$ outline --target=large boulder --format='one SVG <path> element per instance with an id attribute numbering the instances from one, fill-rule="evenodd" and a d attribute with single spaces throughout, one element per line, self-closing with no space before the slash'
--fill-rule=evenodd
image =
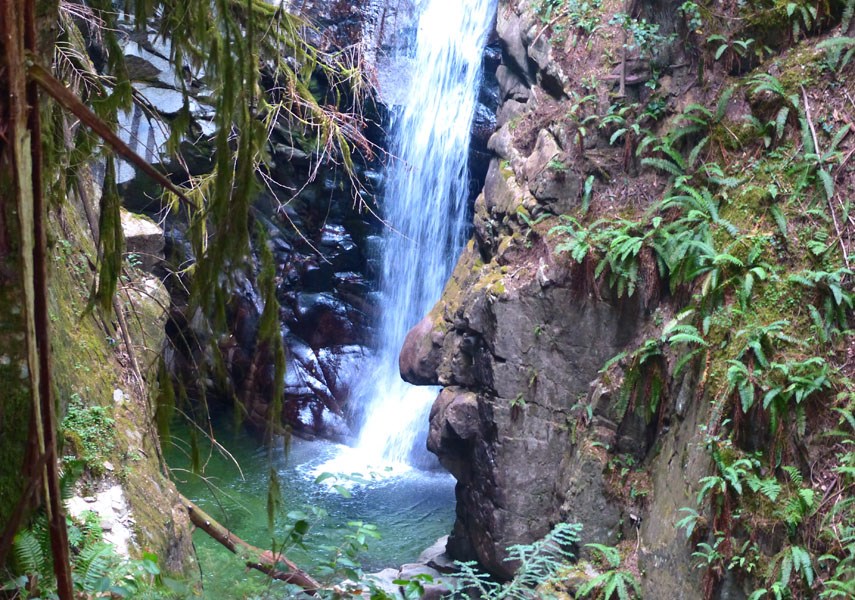
<path id="1" fill-rule="evenodd" d="M 126 244 L 127 254 L 133 258 L 132 262 L 146 271 L 150 271 L 164 260 L 165 237 L 163 229 L 149 217 L 121 210 L 121 224 Z"/>
<path id="2" fill-rule="evenodd" d="M 457 521 L 448 546 L 455 558 L 479 560 L 489 571 L 501 577 L 510 577 L 514 566 L 505 561 L 507 546 L 540 538 L 567 512 L 563 500 L 574 495 L 581 501 L 571 512 L 573 519 L 588 525 L 591 541 L 614 542 L 619 531 L 620 510 L 604 499 L 603 458 L 574 439 L 573 412 L 584 399 L 602 364 L 628 346 L 645 320 L 640 302 L 581 295 L 573 289 L 571 271 L 558 263 L 546 247 L 542 248 L 543 264 L 517 265 L 513 276 L 505 275 L 496 261 L 482 265 L 472 244 L 461 259 L 443 298 L 431 314 L 410 332 L 401 357 L 402 371 L 411 381 L 446 385 L 432 408 L 428 446 L 457 479 Z M 539 279 L 538 270 L 549 274 Z M 569 466 L 568 455 L 576 458 Z"/>

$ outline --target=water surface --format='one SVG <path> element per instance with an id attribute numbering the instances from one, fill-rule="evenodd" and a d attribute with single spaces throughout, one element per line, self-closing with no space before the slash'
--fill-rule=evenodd
<path id="1" fill-rule="evenodd" d="M 330 555 L 322 546 L 340 546 L 344 535 L 354 530 L 346 525 L 350 521 L 360 521 L 376 525 L 382 538 L 369 541 L 369 548 L 360 558 L 366 573 L 414 561 L 423 550 L 450 531 L 454 519 L 453 478 L 445 473 L 407 469 L 392 473 L 380 469 L 374 476 L 366 472 L 360 473 L 367 483 L 353 483 L 346 476 L 315 483 L 318 474 L 335 468 L 336 463 L 348 471 L 350 462 L 341 462 L 340 456 L 348 456 L 348 449 L 324 440 L 310 441 L 293 438 L 287 457 L 279 446 L 269 463 L 267 449 L 246 432 L 237 432 L 229 422 L 217 424 L 218 440 L 234 458 L 234 462 L 200 439 L 204 478 L 182 471 L 189 467 L 188 444 L 179 440 L 190 438 L 187 429 L 179 427 L 174 433 L 172 447 L 167 450 L 167 461 L 174 470 L 179 490 L 240 537 L 254 545 L 267 549 L 271 547 L 271 537 L 267 524 L 267 501 L 270 464 L 277 471 L 281 485 L 282 508 L 276 522 L 274 537 L 280 543 L 292 522 L 285 515 L 293 511 L 312 512 L 307 506 L 321 508 L 329 515 L 315 521 L 305 538 L 306 548 L 293 547 L 286 554 L 304 569 L 312 573 Z M 201 565 L 206 599 L 249 598 L 268 583 L 263 575 L 245 571 L 240 560 L 198 529 L 193 537 Z M 350 497 L 345 497 L 333 488 L 336 483 L 343 485 Z"/>

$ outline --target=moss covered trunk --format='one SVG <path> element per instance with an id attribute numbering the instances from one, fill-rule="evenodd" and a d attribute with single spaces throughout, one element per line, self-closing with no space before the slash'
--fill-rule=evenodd
<path id="1" fill-rule="evenodd" d="M 32 408 L 32 396 L 27 339 L 27 316 L 24 280 L 25 267 L 22 250 L 25 245 L 17 201 L 30 188 L 19 183 L 28 181 L 30 137 L 26 125 L 25 104 L 19 100 L 24 96 L 24 78 L 18 32 L 22 24 L 10 1 L 3 0 L 0 16 L 0 130 L 0 189 L 2 193 L 2 209 L 0 213 L 0 349 L 0 385 L 4 391 L 0 405 L 0 476 L 0 523 L 10 523 L 26 484 L 25 459 Z"/>
<path id="2" fill-rule="evenodd" d="M 38 105 L 36 90 L 27 84 L 25 52 L 30 51 L 37 55 L 50 56 L 48 37 L 37 38 L 36 31 L 51 31 L 49 24 L 55 22 L 57 5 L 55 1 L 29 2 L 3 0 L 0 4 L 0 189 L 2 193 L 0 212 L 0 383 L 4 392 L 0 404 L 0 515 L 0 562 L 25 512 L 49 489 L 55 500 L 53 512 L 63 531 L 52 531 L 57 551 L 62 552 L 64 532 L 56 471 L 55 417 L 51 389 L 46 308 L 45 214 L 41 196 L 40 142 L 37 113 L 31 108 Z M 41 472 L 44 465 L 50 465 L 46 472 L 43 486 Z M 70 591 L 70 579 L 60 586 Z"/>

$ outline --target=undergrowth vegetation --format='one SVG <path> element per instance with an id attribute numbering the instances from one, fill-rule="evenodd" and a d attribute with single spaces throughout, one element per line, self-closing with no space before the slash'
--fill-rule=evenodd
<path id="1" fill-rule="evenodd" d="M 703 576 L 704 596 L 712 598 L 727 572 L 735 576 L 752 600 L 795 598 L 850 598 L 855 594 L 855 469 L 855 398 L 852 381 L 853 274 L 850 263 L 855 225 L 852 214 L 853 150 L 851 80 L 855 42 L 845 35 L 852 21 L 855 2 L 742 2 L 751 18 L 744 28 L 745 39 L 721 30 L 720 18 L 703 3 L 685 2 L 680 11 L 690 36 L 706 31 L 705 61 L 728 61 L 727 74 L 704 103 L 690 103 L 668 119 L 654 118 L 643 102 L 629 104 L 618 98 L 598 122 L 609 143 L 626 145 L 624 168 L 657 176 L 664 190 L 658 200 L 645 207 L 624 207 L 617 213 L 598 207 L 596 191 L 577 213 L 561 215 L 550 231 L 556 252 L 567 256 L 595 294 L 627 298 L 641 294 L 646 305 L 665 303 L 675 315 L 652 336 L 608 362 L 602 370 L 622 379 L 618 411 L 636 410 L 650 423 L 657 423 L 669 390 L 682 384 L 695 385 L 694 401 L 711 403 L 711 416 L 702 431 L 712 471 L 699 482 L 695 506 L 683 507 L 678 525 L 684 528 Z M 784 52 L 749 36 L 761 18 L 774 19 L 788 31 Z M 818 42 L 809 38 L 836 26 L 836 33 Z"/>
<path id="2" fill-rule="evenodd" d="M 567 597 L 568 592 L 578 599 L 605 600 L 628 600 L 641 597 L 640 585 L 634 574 L 624 567 L 620 549 L 602 544 L 586 544 L 587 553 L 591 556 L 591 560 L 579 561 L 575 553 L 580 543 L 581 525 L 569 523 L 559 523 L 548 535 L 532 544 L 516 545 L 509 548 L 506 560 L 519 564 L 514 578 L 506 583 L 496 582 L 480 570 L 475 562 L 457 563 L 459 570 L 456 587 L 453 598 L 470 598 L 475 597 L 486 600 L 547 600 Z"/>
<path id="3" fill-rule="evenodd" d="M 100 406 L 87 406 L 82 399 L 79 394 L 73 394 L 70 398 L 65 417 L 62 423 L 62 431 L 68 446 L 65 451 L 75 453 L 91 473 L 98 475 L 104 473 L 104 461 L 108 459 L 115 445 L 115 421 L 111 416 L 108 408 Z"/>
<path id="4" fill-rule="evenodd" d="M 114 545 L 105 540 L 100 516 L 93 512 L 84 512 L 79 519 L 66 517 L 74 592 L 78 598 L 134 598 L 140 600 L 162 600 L 187 597 L 190 592 L 185 585 L 162 574 L 158 556 L 148 552 L 142 552 L 139 558 L 129 558 L 118 554 Z M 0 598 L 21 599 L 58 598 L 50 548 L 49 520 L 43 511 L 34 518 L 29 526 L 17 532 L 13 543 L 11 561 L 0 570 Z M 74 481 L 79 473 L 77 469 L 69 469 L 62 478 L 62 494 L 65 501 L 73 494 Z"/>

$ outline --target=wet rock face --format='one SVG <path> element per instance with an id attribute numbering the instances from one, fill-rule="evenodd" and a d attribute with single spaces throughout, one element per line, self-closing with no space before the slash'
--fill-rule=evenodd
<path id="1" fill-rule="evenodd" d="M 272 158 L 270 188 L 256 199 L 252 227 L 263 229 L 275 263 L 277 292 L 287 368 L 282 422 L 305 434 L 342 438 L 351 434 L 343 416 L 358 370 L 357 365 L 369 355 L 368 344 L 376 310 L 371 296 L 376 287 L 376 237 L 383 227 L 369 212 L 355 209 L 358 196 L 371 203 L 382 187 L 381 165 L 355 159 L 360 190 L 334 165 L 324 165 L 315 173 L 318 157 L 312 148 L 303 148 L 293 133 L 278 125 L 268 139 Z M 223 358 L 214 357 L 205 327 L 198 327 L 192 315 L 185 315 L 187 281 L 172 288 L 173 319 L 168 328 L 178 351 L 169 353 L 170 364 L 191 385 L 206 385 L 206 397 L 231 403 L 232 393 L 244 403 L 250 423 L 264 429 L 270 414 L 274 372 L 271 350 L 257 344 L 259 320 L 264 305 L 256 287 L 259 253 L 256 247 L 227 304 L 228 333 L 216 343 Z M 166 127 L 184 105 L 181 82 L 176 80 L 169 65 L 170 42 L 157 36 L 154 26 L 139 31 L 127 20 L 126 55 L 134 88 L 152 104 L 151 114 L 137 107 L 122 117 L 121 129 L 128 145 L 150 162 L 180 178 L 186 171 L 165 153 Z M 367 46 L 388 44 L 389 33 L 380 32 L 380 19 L 390 17 L 383 0 L 321 2 L 298 0 L 286 3 L 288 10 L 303 16 L 314 25 L 312 42 L 325 49 L 338 49 L 365 41 Z M 189 85 L 193 141 L 184 148 L 190 174 L 200 175 L 211 171 L 213 150 L 208 142 L 215 133 L 204 80 Z M 133 249 L 144 261 L 159 261 L 165 250 L 168 268 L 179 270 L 195 260 L 181 219 L 168 216 L 157 249 L 143 231 L 132 236 Z M 122 162 L 119 175 L 125 206 L 162 221 L 160 194 L 146 177 Z M 225 370 L 225 381 L 199 380 L 195 364 L 207 363 L 209 373 Z M 366 133 L 380 148 L 385 141 L 378 125 Z M 382 107 L 368 118 L 377 124 L 384 120 Z M 397 3 L 396 8 L 403 16 L 409 3 Z M 322 92 L 324 81 L 320 76 L 317 84 Z"/>
<path id="2" fill-rule="evenodd" d="M 277 296 L 287 357 L 283 421 L 301 433 L 341 438 L 350 435 L 344 417 L 358 371 L 354 365 L 370 355 L 371 325 L 377 321 L 376 290 L 381 224 L 368 213 L 354 210 L 354 193 L 366 197 L 381 194 L 383 181 L 382 164 L 357 163 L 357 177 L 365 189 L 355 191 L 350 181 L 332 165 L 313 173 L 317 158 L 311 148 L 303 148 L 284 127 L 274 127 L 268 144 L 273 161 L 269 174 L 275 184 L 256 201 L 255 222 L 263 228 L 276 265 Z M 290 0 L 285 8 L 312 23 L 311 42 L 331 50 L 359 44 L 365 68 L 384 76 L 378 82 L 381 100 L 394 103 L 397 71 L 389 60 L 414 32 L 415 3 L 410 0 L 374 0 L 319 2 L 312 0 Z M 264 428 L 270 412 L 273 372 L 271 351 L 257 346 L 258 322 L 264 306 L 254 282 L 258 253 L 254 251 L 253 264 L 242 277 L 229 302 L 227 318 L 230 334 L 218 343 L 231 390 L 223 390 L 213 382 L 202 382 L 210 399 L 222 398 L 230 405 L 233 391 L 246 407 L 250 423 Z M 153 27 L 139 32 L 129 24 L 125 50 L 134 87 L 151 102 L 155 114 L 167 124 L 184 105 L 181 82 L 176 80 L 168 63 L 169 41 L 158 38 Z M 480 189 L 489 159 L 488 140 L 495 130 L 495 116 L 499 98 L 498 83 L 494 75 L 501 56 L 496 36 L 484 57 L 484 78 L 477 117 L 472 130 L 473 139 L 470 162 L 473 196 Z M 127 142 L 150 162 L 181 178 L 183 171 L 165 152 L 165 130 L 147 113 L 137 107 L 123 117 L 122 128 Z M 204 174 L 211 169 L 212 149 L 205 146 L 214 132 L 204 81 L 194 81 L 190 88 L 191 129 L 199 138 L 184 148 L 191 174 Z M 199 347 L 208 347 L 205 331 L 195 331 L 192 318 L 181 315 L 170 327 L 180 352 L 174 353 L 173 367 L 195 381 L 195 363 L 200 361 L 219 369 L 218 359 L 208 350 L 194 356 L 183 337 L 201 336 Z M 122 162 L 119 173 L 126 207 L 157 217 L 160 196 L 146 177 Z M 181 222 L 170 217 L 166 223 L 166 254 L 173 267 L 190 264 L 194 259 Z M 377 126 L 367 133 L 380 148 L 384 143 L 384 133 Z M 183 291 L 177 286 L 173 291 L 176 314 L 183 309 Z M 370 118 L 379 123 L 385 120 L 384 108 Z"/>
<path id="3" fill-rule="evenodd" d="M 343 226 L 328 226 L 318 231 L 314 240 L 305 241 L 293 230 L 290 235 L 274 227 L 268 242 L 272 248 L 279 275 L 278 298 L 280 305 L 280 323 L 286 354 L 286 371 L 282 414 L 283 422 L 303 434 L 343 439 L 351 435 L 344 418 L 345 407 L 359 373 L 359 365 L 370 357 L 366 345 L 369 329 L 367 315 L 373 311 L 367 296 L 374 285 L 365 274 L 366 264 L 359 250 Z M 249 422 L 261 428 L 266 427 L 271 406 L 271 390 L 275 388 L 273 358 L 268 349 L 257 345 L 257 334 L 263 304 L 252 282 L 247 278 L 234 295 L 227 315 L 232 334 L 219 346 L 238 396 L 246 408 Z M 308 244 L 312 242 L 325 254 L 312 255 Z"/>
<path id="4" fill-rule="evenodd" d="M 309 38 L 315 45 L 323 48 L 340 49 L 362 43 L 360 51 L 364 52 L 373 65 L 377 53 L 381 51 L 386 53 L 400 46 L 415 23 L 413 19 L 417 0 L 291 0 L 285 3 L 288 11 L 301 16 L 314 26 Z"/>
<path id="5" fill-rule="evenodd" d="M 474 201 L 483 184 L 491 158 L 491 154 L 488 148 L 489 137 L 495 132 L 497 125 L 497 115 L 500 99 L 499 83 L 496 76 L 497 70 L 501 62 L 501 51 L 497 35 L 494 32 L 485 50 L 482 68 L 482 81 L 471 131 L 470 155 L 468 164 L 470 179 L 470 201 Z"/>
<path id="6" fill-rule="evenodd" d="M 366 17 L 372 13 L 378 3 L 374 0 L 291 0 L 285 3 L 288 11 L 302 16 L 314 26 L 309 39 L 314 45 L 324 48 L 342 48 L 350 45 L 362 38 Z"/>

